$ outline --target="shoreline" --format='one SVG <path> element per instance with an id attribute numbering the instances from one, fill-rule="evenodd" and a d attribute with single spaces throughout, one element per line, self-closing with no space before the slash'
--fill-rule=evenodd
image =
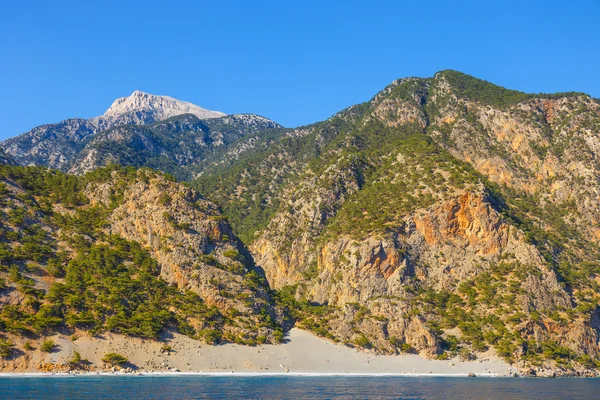
<path id="1" fill-rule="evenodd" d="M 103 377 L 107 376 L 118 377 L 155 377 L 159 376 L 170 377 L 202 376 L 211 377 L 285 377 L 289 376 L 296 377 L 412 377 L 428 377 L 437 378 L 441 377 L 454 378 L 474 378 L 478 377 L 483 378 L 528 378 L 525 376 L 517 376 L 489 373 L 485 373 L 473 376 L 465 373 L 450 374 L 400 373 L 345 373 L 331 372 L 327 373 L 283 372 L 245 372 L 241 371 L 221 372 L 163 372 L 159 371 L 149 372 L 138 372 L 84 371 L 73 371 L 69 372 L 28 372 L 24 373 L 16 372 L 6 372 L 0 373 L 0 378 L 20 378 L 65 377 L 94 376 Z"/>
<path id="2" fill-rule="evenodd" d="M 457 359 L 439 360 L 426 358 L 416 354 L 378 355 L 331 342 L 302 329 L 294 328 L 289 333 L 284 343 L 276 345 L 265 344 L 253 347 L 234 344 L 211 346 L 176 333 L 171 333 L 161 341 L 153 341 L 113 334 L 107 334 L 100 337 L 81 336 L 74 340 L 61 335 L 49 336 L 56 344 L 57 349 L 49 354 L 39 351 L 40 343 L 32 343 L 36 349 L 9 361 L 2 361 L 0 376 L 185 376 L 401 376 L 465 377 L 472 376 L 501 377 L 512 376 L 520 371 L 499 358 L 492 352 L 480 355 L 479 359 L 471 361 Z M 101 362 L 104 355 L 111 352 L 120 353 L 129 360 L 125 365 L 113 367 Z M 66 367 L 76 351 L 86 361 L 91 368 L 75 369 Z M 169 345 L 170 351 L 164 351 L 164 345 Z"/>

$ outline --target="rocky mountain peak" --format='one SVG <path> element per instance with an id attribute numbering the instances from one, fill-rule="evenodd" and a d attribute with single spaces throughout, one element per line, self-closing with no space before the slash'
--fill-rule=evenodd
<path id="1" fill-rule="evenodd" d="M 191 103 L 179 100 L 166 96 L 155 95 L 136 90 L 129 96 L 116 99 L 111 106 L 103 115 L 103 117 L 113 117 L 136 112 L 147 113 L 152 113 L 154 116 L 154 120 L 163 120 L 174 116 L 188 113 L 196 116 L 201 119 L 216 118 L 227 115 L 221 112 L 208 110 Z"/>

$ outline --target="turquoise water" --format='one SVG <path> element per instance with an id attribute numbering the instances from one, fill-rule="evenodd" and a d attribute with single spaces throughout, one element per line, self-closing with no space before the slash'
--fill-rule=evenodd
<path id="1" fill-rule="evenodd" d="M 363 399 L 367 398 L 424 399 L 512 399 L 600 399 L 600 379 L 461 378 L 414 377 L 370 377 L 360 376 L 344 377 L 286 376 L 278 377 L 171 376 L 80 376 L 76 377 L 0 377 L 0 399 L 200 399 L 253 398 L 276 399 Z"/>

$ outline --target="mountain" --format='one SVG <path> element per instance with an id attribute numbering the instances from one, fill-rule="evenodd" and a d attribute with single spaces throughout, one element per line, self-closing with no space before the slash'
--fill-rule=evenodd
<path id="1" fill-rule="evenodd" d="M 46 166 L 65 171 L 83 171 L 91 169 L 91 159 L 101 162 L 101 155 L 89 154 L 98 150 L 100 140 L 95 135 L 117 127 L 124 131 L 127 127 L 151 125 L 166 120 L 192 114 L 196 120 L 203 120 L 203 128 L 199 127 L 200 122 L 195 122 L 196 126 L 190 130 L 190 134 L 203 136 L 212 134 L 216 138 L 210 142 L 215 147 L 223 143 L 218 138 L 225 135 L 225 142 L 233 130 L 239 129 L 241 133 L 279 127 L 279 125 L 265 118 L 251 115 L 226 116 L 224 113 L 207 110 L 193 104 L 164 96 L 157 96 L 141 92 L 136 90 L 131 96 L 117 99 L 102 116 L 89 119 L 68 119 L 59 123 L 39 126 L 28 132 L 0 143 L 0 147 L 20 165 L 29 165 Z M 191 154 L 207 146 L 202 137 L 195 142 L 186 143 L 194 149 L 183 149 L 186 154 L 182 157 L 188 162 Z M 88 156 L 84 167 L 76 165 L 77 161 Z M 115 141 L 115 135 L 108 134 L 109 141 Z M 154 147 L 161 148 L 162 143 L 156 143 Z M 92 141 L 92 148 L 85 147 Z M 153 154 L 154 158 L 163 154 Z M 209 132 L 212 126 L 216 131 Z M 92 167 L 104 165 L 100 164 Z"/>
<path id="2" fill-rule="evenodd" d="M 225 150 L 233 143 L 243 137 L 252 137 L 266 130 L 281 128 L 278 124 L 266 118 L 250 114 L 236 114 L 224 117 L 201 120 L 190 114 L 185 114 L 147 125 L 120 125 L 92 135 L 86 139 L 85 145 L 72 160 L 69 172 L 80 174 L 110 164 L 116 164 L 139 167 L 146 166 L 170 173 L 182 180 L 190 180 L 199 174 L 212 156 Z"/>
<path id="3" fill-rule="evenodd" d="M 244 343 L 278 342 L 292 323 L 334 341 L 384 354 L 415 353 L 444 360 L 455 356 L 469 361 L 496 353 L 528 375 L 597 375 L 600 364 L 600 162 L 600 101 L 582 93 L 530 94 L 506 89 L 450 69 L 428 78 L 406 78 L 395 81 L 364 103 L 349 107 L 325 121 L 289 130 L 261 117 L 241 114 L 202 119 L 188 113 L 157 121 L 112 126 L 87 134 L 56 127 L 43 143 L 55 151 L 39 159 L 50 165 L 63 157 L 59 168 L 77 175 L 36 167 L 2 166 L 3 213 L 0 258 L 4 282 L 2 327 L 13 335 L 60 329 L 116 332 L 146 337 L 173 328 L 213 343 L 214 339 Z M 40 152 L 30 135 L 2 143 L 18 164 Z M 97 302 L 120 297 L 125 289 L 140 296 L 137 302 L 103 308 Z M 15 142 L 37 149 L 18 159 L 11 151 Z M 186 185 L 144 167 L 152 167 L 189 181 Z M 160 294 L 165 300 L 159 305 L 149 295 L 167 285 Z M 108 166 L 117 163 L 140 168 Z"/>
<path id="4" fill-rule="evenodd" d="M 227 115 L 224 113 L 205 109 L 191 103 L 177 100 L 167 96 L 158 96 L 135 90 L 129 97 L 125 97 L 115 100 L 109 109 L 101 116 L 106 119 L 113 118 L 118 121 L 123 121 L 114 124 L 139 124 L 148 123 L 148 121 L 158 121 L 167 119 L 178 115 L 187 114 L 191 114 L 201 119 L 217 118 Z M 138 118 L 138 122 L 130 122 L 136 118 Z"/>
<path id="5" fill-rule="evenodd" d="M 261 271 L 255 267 L 247 251 L 235 236 L 215 205 L 204 199 L 194 190 L 149 169 L 104 168 L 79 178 L 39 167 L 0 166 L 0 327 L 4 335 L 34 338 L 55 332 L 74 334 L 85 330 L 93 335 L 110 332 L 156 340 L 163 331 L 175 331 L 209 343 L 225 341 L 247 344 L 282 341 L 285 316 L 274 307 L 272 295 Z"/>
<path id="6" fill-rule="evenodd" d="M 441 71 L 432 78 L 398 79 L 368 102 L 348 108 L 324 122 L 296 129 L 283 130 L 256 143 L 231 163 L 207 168 L 193 184 L 205 195 L 222 206 L 235 231 L 249 247 L 257 265 L 263 268 L 270 284 L 288 305 L 311 304 L 323 307 L 318 316 L 304 316 L 298 323 L 334 340 L 387 353 L 414 351 L 442 358 L 458 355 L 471 359 L 490 348 L 523 369 L 558 370 L 596 368 L 600 353 L 599 214 L 600 101 L 580 93 L 535 95 L 509 90 L 455 71 Z M 244 149 L 243 139 L 236 145 Z"/>

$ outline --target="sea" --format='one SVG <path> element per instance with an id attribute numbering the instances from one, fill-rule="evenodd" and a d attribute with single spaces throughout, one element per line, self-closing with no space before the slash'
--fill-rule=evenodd
<path id="1" fill-rule="evenodd" d="M 509 400 L 526 399 L 600 399 L 600 379 L 572 378 L 545 379 L 541 378 L 488 378 L 372 376 L 213 376 L 198 375 L 155 376 L 92 376 L 0 376 L 0 399 L 220 399 L 446 399 L 450 400 L 481 399 L 505 399 Z"/>

